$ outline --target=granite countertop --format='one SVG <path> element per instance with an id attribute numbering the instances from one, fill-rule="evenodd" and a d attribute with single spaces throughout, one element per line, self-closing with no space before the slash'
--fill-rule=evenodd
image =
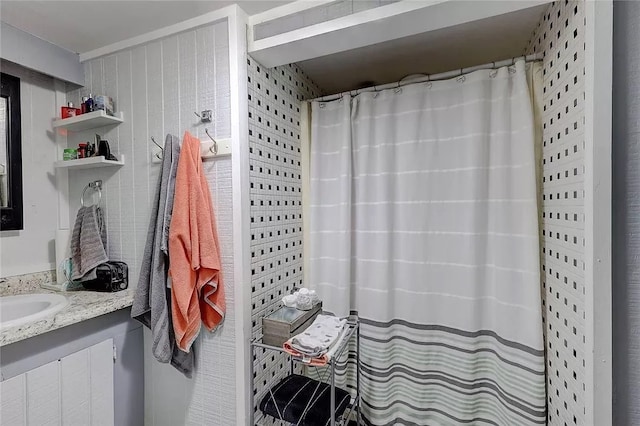
<path id="1" fill-rule="evenodd" d="M 117 292 L 109 293 L 86 291 L 58 291 L 42 288 L 40 285 L 56 281 L 51 276 L 50 272 L 31 274 L 29 279 L 8 280 L 4 279 L 0 284 L 0 296 L 41 293 L 53 293 L 65 296 L 70 304 L 55 315 L 42 320 L 18 326 L 0 330 L 0 347 L 13 343 L 73 324 L 126 308 L 132 305 L 134 293 L 133 288 Z"/>

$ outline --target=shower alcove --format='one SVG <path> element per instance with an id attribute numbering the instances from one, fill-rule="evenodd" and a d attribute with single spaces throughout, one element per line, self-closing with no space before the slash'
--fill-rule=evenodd
<path id="1" fill-rule="evenodd" d="M 396 82 L 412 74 L 436 74 L 468 68 L 532 54 L 542 57 L 543 86 L 541 95 L 542 149 L 539 184 L 541 193 L 540 244 L 547 380 L 547 422 L 551 425 L 611 425 L 611 269 L 610 265 L 612 1 L 560 1 L 346 1 L 296 2 L 248 18 L 248 141 L 249 163 L 244 165 L 251 185 L 244 236 L 251 241 L 251 255 L 244 266 L 251 278 L 251 288 L 243 296 L 251 309 L 244 317 L 254 338 L 260 334 L 260 318 L 276 309 L 281 294 L 304 282 L 303 226 L 301 183 L 302 176 L 300 141 L 300 105 L 302 100 Z M 255 376 L 246 380 L 258 398 L 287 372 L 287 364 L 269 354 L 253 358 Z M 285 133 L 278 148 L 270 141 L 275 130 Z M 271 186 L 290 187 L 289 195 L 271 191 Z M 278 235 L 269 235 L 266 225 L 277 225 Z M 276 156 L 287 160 L 286 164 L 275 160 Z M 270 270 L 275 265 L 285 265 L 279 270 Z M 249 350 L 244 348 L 247 363 Z"/>

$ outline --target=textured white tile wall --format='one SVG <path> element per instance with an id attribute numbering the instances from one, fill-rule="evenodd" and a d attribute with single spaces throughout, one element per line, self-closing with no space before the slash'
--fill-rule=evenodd
<path id="1" fill-rule="evenodd" d="M 529 52 L 544 52 L 543 71 L 543 106 L 542 223 L 541 248 L 545 331 L 547 355 L 548 425 L 583 425 L 585 421 L 585 299 L 584 256 L 585 249 L 584 230 L 584 124 L 585 18 L 585 1 L 556 1 L 548 7 L 529 47 Z"/>
<path id="2" fill-rule="evenodd" d="M 72 171 L 69 176 L 71 214 L 75 215 L 83 187 L 90 181 L 101 178 L 104 182 L 103 202 L 108 230 L 108 250 L 110 258 L 128 262 L 130 269 L 130 285 L 136 286 L 148 227 L 150 206 L 159 173 L 159 165 L 150 162 L 159 149 L 150 141 L 152 136 L 162 145 L 167 132 L 181 137 L 187 130 L 206 141 L 205 127 L 217 138 L 230 138 L 230 82 L 228 29 L 225 21 L 175 35 L 85 63 L 86 87 L 68 93 L 68 98 L 76 104 L 84 94 L 103 94 L 113 97 L 117 110 L 124 113 L 124 123 L 116 127 L 98 129 L 97 133 L 109 141 L 116 156 L 125 154 L 126 165 L 120 169 L 103 169 Z M 221 245 L 226 291 L 227 313 L 224 325 L 213 334 L 203 331 L 198 342 L 196 373 L 192 380 L 186 379 L 171 367 L 157 362 L 149 355 L 148 332 L 145 341 L 145 415 L 147 424 L 155 425 L 210 424 L 235 425 L 235 374 L 235 362 L 232 209 L 231 159 L 205 160 L 205 172 L 211 189 Z M 214 121 L 203 125 L 194 113 L 206 109 L 213 109 Z M 69 145 L 92 139 L 93 131 L 69 135 Z"/>
<path id="3" fill-rule="evenodd" d="M 251 282 L 252 326 L 253 337 L 261 335 L 261 319 L 281 306 L 280 299 L 294 288 L 302 286 L 302 213 L 300 127 L 300 105 L 302 100 L 314 98 L 320 94 L 314 83 L 295 65 L 288 65 L 271 69 L 266 69 L 250 57 L 248 63 L 250 187 L 251 239 L 251 254 L 252 276 Z M 274 353 L 256 350 L 254 361 L 256 404 L 267 389 L 289 371 L 285 358 Z M 257 420 L 262 416 L 256 414 Z"/>
<path id="4" fill-rule="evenodd" d="M 56 141 L 52 126 L 52 119 L 60 115 L 60 105 L 56 105 L 55 96 L 54 79 L 26 69 L 14 64 L 2 61 L 2 71 L 20 78 L 21 104 L 23 199 L 24 229 L 19 231 L 0 232 L 0 277 L 5 277 L 54 269 L 55 261 L 53 241 L 58 224 L 58 197 L 53 163 L 56 159 Z"/>

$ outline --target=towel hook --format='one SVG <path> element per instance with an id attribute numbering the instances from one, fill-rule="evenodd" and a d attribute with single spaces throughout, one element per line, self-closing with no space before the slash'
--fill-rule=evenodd
<path id="1" fill-rule="evenodd" d="M 81 198 L 81 206 L 85 208 L 85 200 L 84 200 L 87 190 L 90 189 L 98 193 L 99 199 L 98 197 L 98 202 L 96 205 L 100 204 L 102 198 L 102 194 L 101 190 L 102 186 L 102 180 L 95 180 L 97 181 L 90 182 L 84 187 Z"/>
<path id="2" fill-rule="evenodd" d="M 208 129 L 206 128 L 205 127 L 205 132 L 210 139 L 212 140 L 213 144 L 209 149 L 209 150 L 213 155 L 217 155 L 218 151 L 218 144 L 216 140 L 211 136 Z"/>
<path id="3" fill-rule="evenodd" d="M 212 110 L 203 110 L 200 115 L 198 112 L 194 112 L 195 115 L 200 118 L 201 122 L 205 123 L 206 122 L 211 122 L 212 120 Z"/>
<path id="4" fill-rule="evenodd" d="M 161 151 L 163 154 L 163 147 L 159 144 L 158 144 L 153 136 L 151 136 L 151 139 L 152 141 Z M 157 152 L 155 153 L 155 157 L 161 160 L 162 158 L 162 157 L 161 153 Z"/>
<path id="5" fill-rule="evenodd" d="M 154 144 L 159 148 L 162 150 L 163 150 L 163 147 L 159 144 L 158 144 L 153 136 L 151 136 L 151 139 Z"/>

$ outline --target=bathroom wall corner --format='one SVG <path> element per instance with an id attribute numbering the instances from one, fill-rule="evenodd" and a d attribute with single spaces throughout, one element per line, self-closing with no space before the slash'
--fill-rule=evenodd
<path id="1" fill-rule="evenodd" d="M 248 110 L 248 89 L 245 83 L 247 76 L 247 27 L 248 15 L 236 4 L 229 17 L 228 25 L 229 37 L 231 111 L 232 163 L 233 209 L 233 246 L 235 283 L 236 363 L 236 425 L 249 425 L 248 413 L 250 412 L 249 393 L 253 390 L 247 368 L 251 359 L 249 343 L 251 336 L 251 294 L 246 284 L 251 278 L 250 235 L 250 194 L 249 171 Z"/>

